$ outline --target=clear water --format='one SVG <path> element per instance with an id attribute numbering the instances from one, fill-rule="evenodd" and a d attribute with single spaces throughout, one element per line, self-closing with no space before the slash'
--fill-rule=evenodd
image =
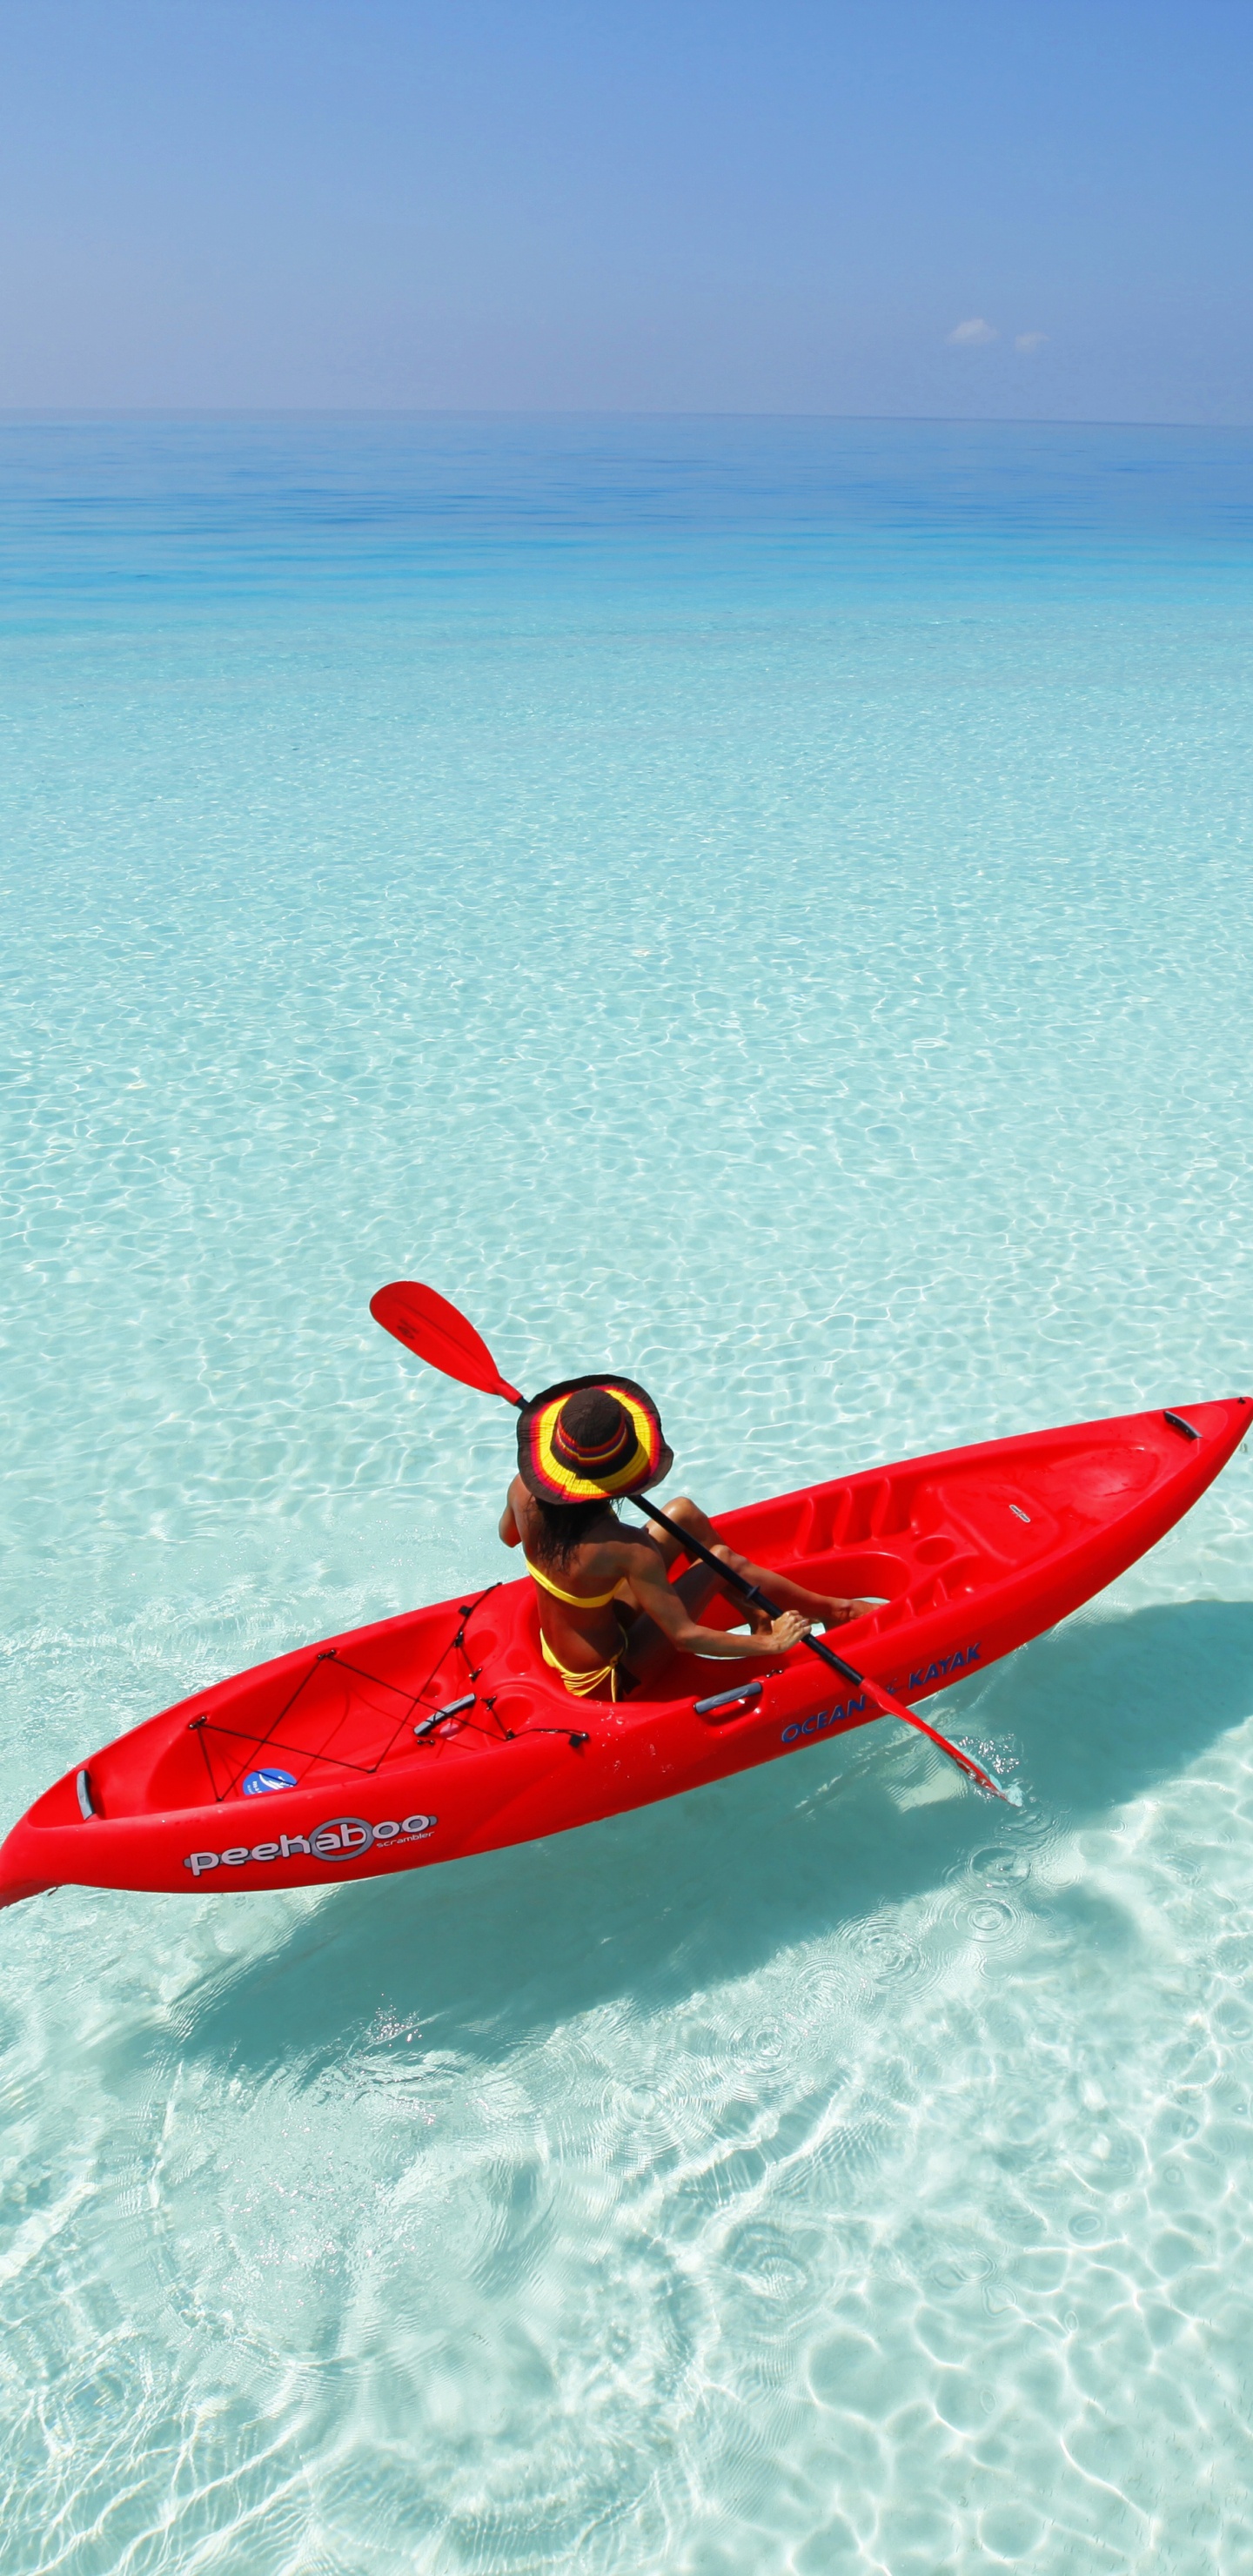
<path id="1" fill-rule="evenodd" d="M 117 1730 L 210 1678 L 326 1630 L 494 1577 L 510 1418 L 408 1363 L 365 1313 L 383 1278 L 425 1275 L 465 1305 L 523 1386 L 612 1358 L 654 1387 L 687 1484 L 713 1506 L 953 1440 L 1250 1386 L 1249 1039 L 1253 437 L 820 423 L 262 421 L 3 426 L 7 1098 L 4 1817 Z M 1026 1803 L 1007 1816 L 887 1726 L 639 1817 L 391 1884 L 229 1901 L 58 1893 L 0 1918 L 0 2562 L 6 2570 L 300 2576 L 935 2574 L 937 2570 L 1247 2570 L 1253 2337 L 1253 1492 L 1241 1456 L 1183 1527 L 1091 1610 L 942 1705 L 962 1740 L 1016 1766 Z"/>

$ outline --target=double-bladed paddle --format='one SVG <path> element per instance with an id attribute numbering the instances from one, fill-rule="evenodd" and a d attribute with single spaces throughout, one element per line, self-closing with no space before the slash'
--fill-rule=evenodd
<path id="1" fill-rule="evenodd" d="M 393 1282 L 377 1291 L 369 1303 L 372 1317 L 414 1354 L 452 1378 L 521 1407 L 525 1400 L 501 1375 L 485 1343 L 466 1318 L 441 1295 L 420 1282 Z M 880 1709 L 920 1732 L 990 1795 L 1012 1804 L 999 1784 L 973 1760 L 877 1682 L 864 1675 L 810 1633 L 799 1641 L 844 1681 L 867 1693 Z M 782 1614 L 761 1588 L 731 1569 L 690 1532 L 673 1522 L 656 1502 L 633 1496 L 638 1508 L 675 1538 L 685 1553 L 705 1563 L 727 1589 L 773 1618 Z"/>

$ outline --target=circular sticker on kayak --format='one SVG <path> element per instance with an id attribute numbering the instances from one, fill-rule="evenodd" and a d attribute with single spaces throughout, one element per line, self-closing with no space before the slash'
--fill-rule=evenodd
<path id="1" fill-rule="evenodd" d="M 296 1787 L 295 1775 L 284 1769 L 275 1767 L 256 1769 L 247 1775 L 242 1784 L 243 1795 L 252 1796 Z"/>

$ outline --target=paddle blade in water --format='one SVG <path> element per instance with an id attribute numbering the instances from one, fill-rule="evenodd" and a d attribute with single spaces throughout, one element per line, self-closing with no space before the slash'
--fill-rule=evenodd
<path id="1" fill-rule="evenodd" d="M 383 1287 L 370 1300 L 370 1311 L 376 1321 L 417 1356 L 444 1373 L 483 1392 L 498 1395 L 519 1407 L 525 1399 L 501 1376 L 485 1343 L 465 1317 L 440 1294 L 422 1283 L 398 1280 Z"/>

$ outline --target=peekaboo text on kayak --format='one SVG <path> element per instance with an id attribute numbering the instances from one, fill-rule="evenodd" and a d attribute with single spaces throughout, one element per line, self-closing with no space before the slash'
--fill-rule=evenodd
<path id="1" fill-rule="evenodd" d="M 263 1842 L 254 1847 L 234 1846 L 221 1852 L 199 1851 L 186 1856 L 183 1864 L 195 1877 L 221 1866 L 235 1867 L 251 1862 L 268 1862 L 304 1854 L 331 1864 L 360 1856 L 374 1845 L 396 1840 L 410 1841 L 425 1838 L 439 1822 L 436 1816 L 416 1814 L 399 1821 L 383 1820 L 375 1825 L 357 1817 L 338 1817 L 313 1828 L 308 1835 L 279 1835 L 276 1840 Z"/>

